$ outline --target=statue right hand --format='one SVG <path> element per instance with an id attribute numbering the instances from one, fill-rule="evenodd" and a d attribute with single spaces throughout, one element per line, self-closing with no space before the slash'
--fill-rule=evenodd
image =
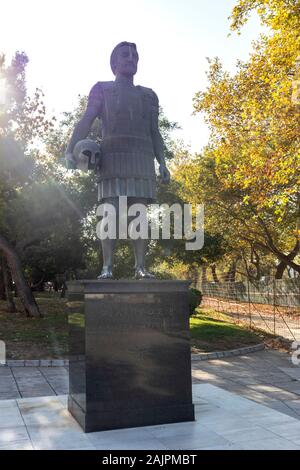
<path id="1" fill-rule="evenodd" d="M 66 152 L 65 155 L 66 165 L 67 169 L 76 169 L 76 163 L 74 159 L 73 153 L 71 152 Z"/>

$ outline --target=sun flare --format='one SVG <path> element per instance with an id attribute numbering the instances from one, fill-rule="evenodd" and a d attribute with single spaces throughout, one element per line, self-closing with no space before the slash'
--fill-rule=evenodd
<path id="1" fill-rule="evenodd" d="M 6 82 L 4 78 L 0 78 L 0 105 L 4 105 L 6 100 L 6 91 L 7 93 L 6 86 Z"/>

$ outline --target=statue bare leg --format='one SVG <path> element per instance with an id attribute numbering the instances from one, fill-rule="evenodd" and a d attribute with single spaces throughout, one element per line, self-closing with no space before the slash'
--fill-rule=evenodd
<path id="1" fill-rule="evenodd" d="M 112 239 L 108 238 L 101 240 L 103 259 L 103 265 L 101 273 L 98 277 L 98 279 L 113 279 L 113 264 L 114 252 L 116 244 L 116 241 L 119 237 L 119 197 L 114 198 L 107 198 L 106 202 L 111 204 L 115 207 L 116 221 L 116 239 Z M 145 258 L 149 239 L 140 238 L 132 241 L 135 259 L 135 278 L 138 279 L 153 278 L 156 277 L 145 269 Z M 146 205 L 147 203 L 145 199 L 139 198 L 130 198 L 130 204 L 140 203 Z M 102 219 L 99 226 L 103 229 L 108 220 Z M 128 219 L 128 225 L 132 219 L 132 217 Z"/>
<path id="2" fill-rule="evenodd" d="M 145 265 L 145 260 L 149 239 L 137 238 L 139 239 L 132 239 L 132 243 L 134 252 L 135 260 L 135 278 L 138 279 L 155 278 L 155 276 L 146 270 Z M 147 207 L 147 199 L 143 198 L 129 198 L 129 205 L 134 204 L 142 204 Z M 132 218 L 129 218 L 129 223 Z"/>
<path id="3" fill-rule="evenodd" d="M 113 277 L 112 268 L 113 270 L 113 261 L 114 253 L 116 242 L 116 240 L 106 239 L 101 241 L 102 250 L 103 258 L 103 265 L 101 273 L 98 277 L 98 279 L 112 279 Z"/>
<path id="4" fill-rule="evenodd" d="M 145 269 L 145 258 L 148 245 L 148 240 L 142 239 L 138 239 L 136 240 L 132 240 L 135 258 L 135 278 L 138 279 L 152 278 L 153 279 L 156 277 Z"/>
<path id="5" fill-rule="evenodd" d="M 103 260 L 103 265 L 101 273 L 96 279 L 113 279 L 113 266 L 114 252 L 118 236 L 119 218 L 119 204 L 118 197 L 114 197 L 112 198 L 107 198 L 105 202 L 115 207 L 116 238 L 110 238 L 102 239 L 101 241 Z M 100 223 L 100 230 L 103 231 L 107 222 L 104 217 Z"/>

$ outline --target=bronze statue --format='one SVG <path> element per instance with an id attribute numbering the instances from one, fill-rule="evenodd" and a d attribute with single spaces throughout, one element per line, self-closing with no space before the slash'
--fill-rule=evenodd
<path id="1" fill-rule="evenodd" d="M 102 122 L 101 156 L 98 163 L 99 177 L 99 201 L 113 204 L 118 211 L 120 196 L 127 196 L 129 205 L 136 203 L 148 204 L 156 200 L 156 180 L 154 158 L 158 160 L 161 179 L 162 183 L 169 183 L 170 175 L 165 163 L 163 141 L 158 126 L 159 105 L 157 95 L 149 88 L 134 85 L 133 78 L 136 73 L 139 58 L 135 43 L 122 42 L 113 49 L 110 60 L 111 68 L 115 76 L 115 81 L 99 82 L 94 85 L 90 92 L 86 112 L 75 128 L 65 155 L 69 167 L 76 167 L 74 156 L 74 148 L 79 141 L 85 140 L 96 117 L 100 118 Z M 145 268 L 145 255 L 147 247 L 147 240 L 140 238 L 132 241 L 135 255 L 135 278 L 140 279 L 153 277 Z M 116 240 L 106 239 L 101 241 L 103 253 L 103 267 L 98 279 L 107 279 L 112 278 L 113 256 Z M 97 155 L 96 151 L 92 154 Z"/>

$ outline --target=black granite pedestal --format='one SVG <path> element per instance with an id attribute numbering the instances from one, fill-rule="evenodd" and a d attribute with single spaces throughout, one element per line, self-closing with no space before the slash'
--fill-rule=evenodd
<path id="1" fill-rule="evenodd" d="M 188 421 L 194 420 L 194 407 L 192 403 L 191 368 L 189 333 L 188 281 L 174 281 L 145 280 L 141 281 L 115 280 L 85 281 L 68 282 L 68 291 L 70 350 L 70 367 L 69 371 L 70 387 L 68 406 L 70 412 L 86 432 Z"/>

